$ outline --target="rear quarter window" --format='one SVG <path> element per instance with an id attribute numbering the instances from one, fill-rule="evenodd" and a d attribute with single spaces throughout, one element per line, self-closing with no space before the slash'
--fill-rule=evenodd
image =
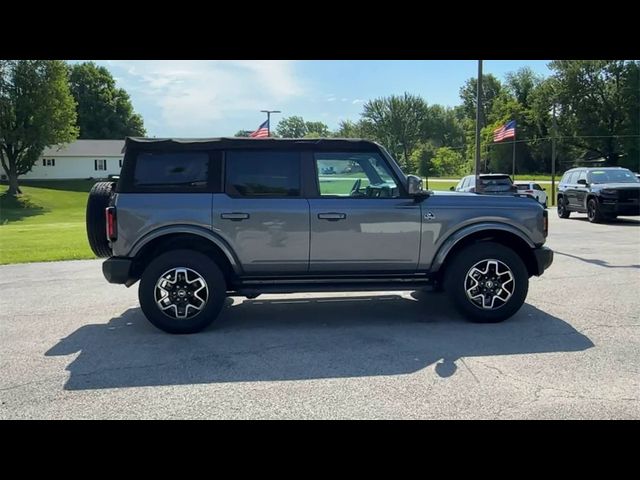
<path id="1" fill-rule="evenodd" d="M 176 187 L 181 189 L 186 188 L 206 188 L 208 184 L 209 166 L 209 155 L 205 152 L 150 153 L 141 153 L 137 155 L 133 180 L 133 186 L 137 188 L 142 187 L 156 188 L 160 187 L 167 188 Z"/>

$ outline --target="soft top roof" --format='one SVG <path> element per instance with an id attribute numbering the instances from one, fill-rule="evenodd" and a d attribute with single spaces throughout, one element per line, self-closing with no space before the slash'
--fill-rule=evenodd
<path id="1" fill-rule="evenodd" d="M 315 139 L 262 138 L 258 139 L 242 137 L 198 138 L 159 138 L 127 137 L 125 143 L 124 150 L 129 148 L 136 149 L 168 149 L 175 150 L 190 149 L 231 149 L 235 148 L 248 149 L 258 148 L 263 149 L 280 149 L 285 148 L 295 150 L 301 150 L 311 148 L 325 150 L 348 150 L 375 151 L 380 147 L 374 142 L 362 139 L 321 138 Z"/>

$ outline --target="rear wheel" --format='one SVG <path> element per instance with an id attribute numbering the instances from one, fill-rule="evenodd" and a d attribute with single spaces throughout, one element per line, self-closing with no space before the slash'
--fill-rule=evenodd
<path id="1" fill-rule="evenodd" d="M 195 333 L 209 326 L 218 317 L 226 298 L 226 283 L 222 271 L 211 258 L 199 252 L 188 250 L 173 250 L 160 255 L 149 264 L 142 275 L 139 290 L 139 299 L 142 310 L 149 321 L 163 331 L 180 334 Z"/>
<path id="2" fill-rule="evenodd" d="M 565 219 L 569 218 L 570 214 L 570 212 L 567 208 L 564 197 L 560 196 L 557 200 L 557 213 L 559 217 Z"/>
<path id="3" fill-rule="evenodd" d="M 89 245 L 96 256 L 106 258 L 112 255 L 111 247 L 107 238 L 105 210 L 110 204 L 114 183 L 112 182 L 99 182 L 94 184 L 89 193 L 86 210 L 86 226 Z"/>
<path id="4" fill-rule="evenodd" d="M 445 289 L 454 305 L 463 315 L 472 321 L 480 323 L 493 323 L 502 321 L 510 317 L 518 311 L 524 303 L 528 290 L 529 275 L 522 260 L 513 250 L 500 244 L 491 242 L 481 242 L 469 246 L 460 251 L 446 268 L 445 275 Z"/>

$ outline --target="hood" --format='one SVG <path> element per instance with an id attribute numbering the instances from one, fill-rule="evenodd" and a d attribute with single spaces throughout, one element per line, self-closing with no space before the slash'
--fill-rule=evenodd
<path id="1" fill-rule="evenodd" d="M 600 184 L 592 184 L 590 188 L 605 189 L 630 189 L 635 190 L 640 189 L 640 183 L 604 183 Z"/>

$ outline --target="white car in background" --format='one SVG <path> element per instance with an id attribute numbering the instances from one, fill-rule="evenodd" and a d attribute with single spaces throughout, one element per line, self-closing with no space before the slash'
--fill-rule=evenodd
<path id="1" fill-rule="evenodd" d="M 523 193 L 533 197 L 541 204 L 547 209 L 547 195 L 543 188 L 539 184 L 532 182 L 524 183 L 520 182 L 515 184 L 519 193 Z"/>

